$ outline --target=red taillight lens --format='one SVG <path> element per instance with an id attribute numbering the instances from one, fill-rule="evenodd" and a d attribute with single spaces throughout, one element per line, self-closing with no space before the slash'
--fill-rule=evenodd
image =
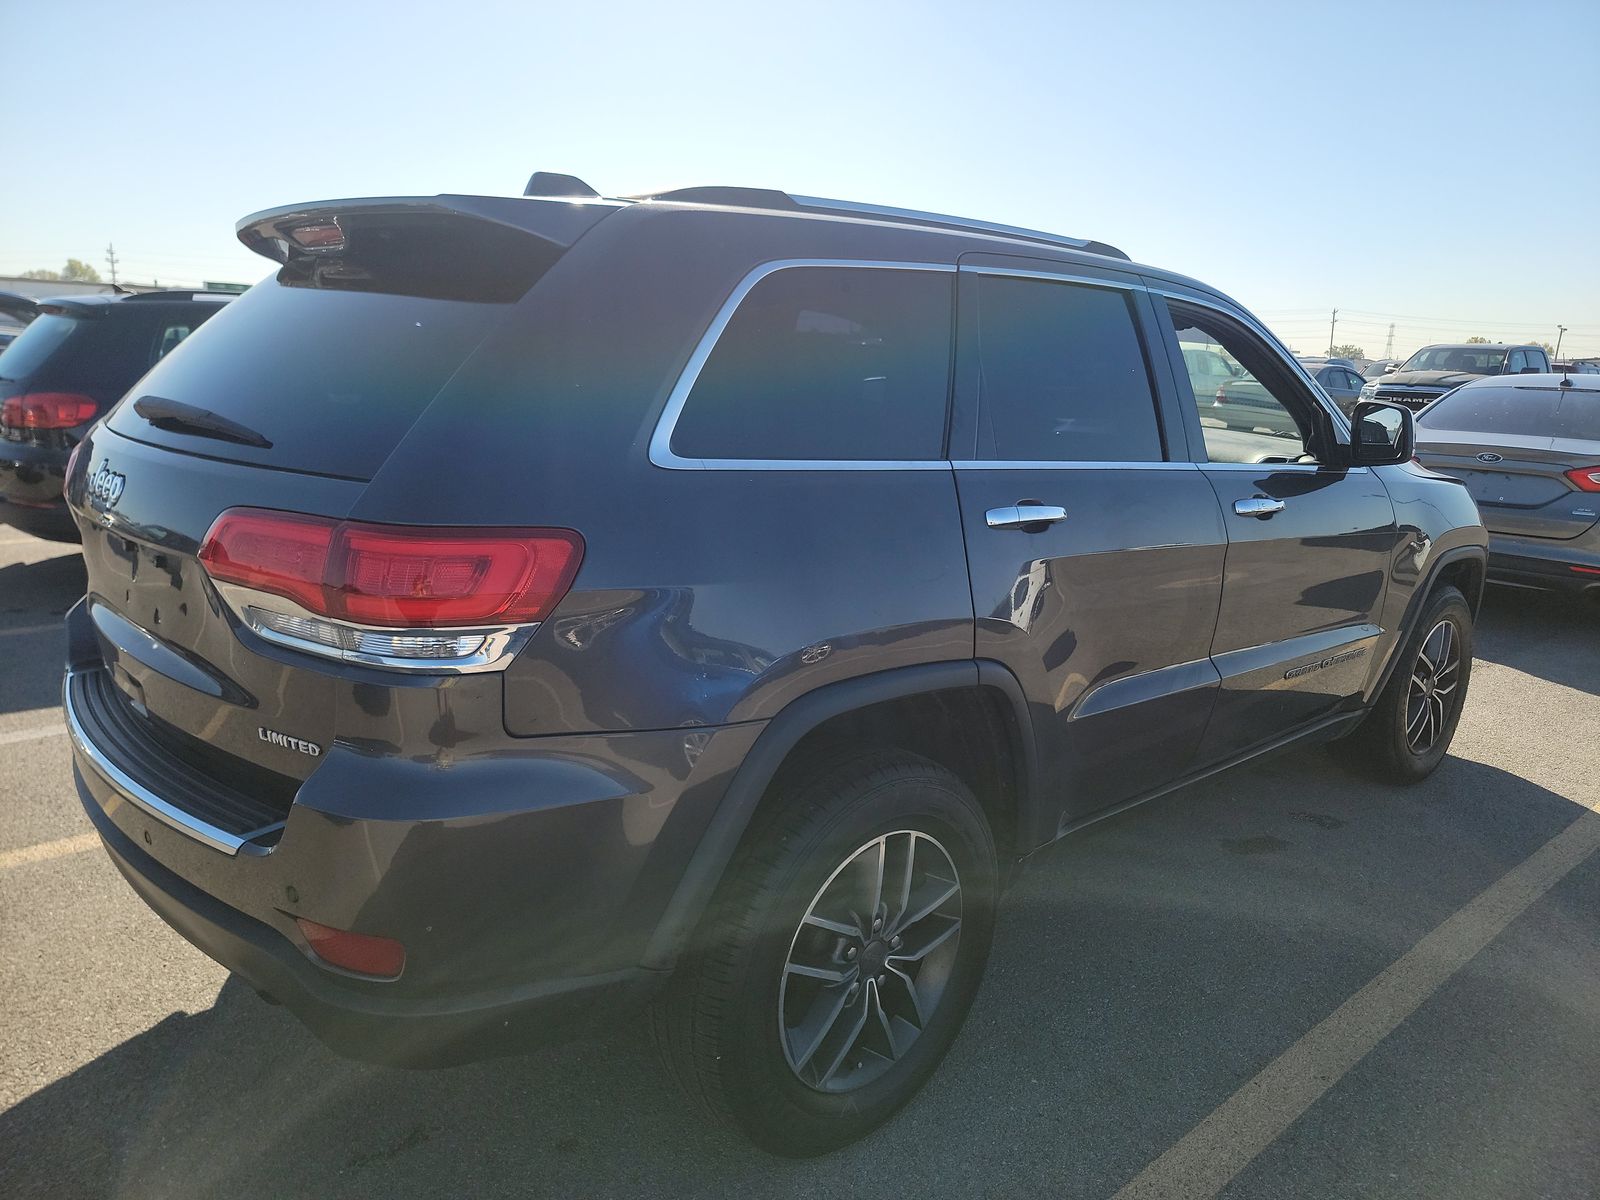
<path id="1" fill-rule="evenodd" d="M 345 242 L 344 232 L 337 223 L 321 223 L 296 227 L 290 230 L 289 235 L 297 244 L 308 249 L 329 250 L 343 249 Z"/>
<path id="2" fill-rule="evenodd" d="M 404 945 L 393 939 L 336 929 L 302 918 L 296 918 L 296 923 L 316 956 L 327 963 L 359 974 L 388 979 L 396 978 L 402 973 L 406 958 Z"/>
<path id="3" fill-rule="evenodd" d="M 1588 466 L 1572 469 L 1565 473 L 1566 478 L 1578 489 L 1587 492 L 1600 492 L 1600 466 Z"/>
<path id="4" fill-rule="evenodd" d="M 373 525 L 262 510 L 236 509 L 221 514 L 206 537 L 199 556 L 212 578 L 287 597 L 317 615 L 369 625 L 428 629 L 493 624 L 522 624 L 543 620 L 570 588 L 585 549 L 578 533 L 560 529 L 462 529 Z"/>
<path id="5" fill-rule="evenodd" d="M 322 613 L 326 611 L 325 584 L 335 523 L 319 518 L 258 510 L 240 509 L 223 513 L 213 524 L 204 541 L 198 557 L 212 579 L 234 583 L 289 598 L 310 611 Z"/>
<path id="6" fill-rule="evenodd" d="M 77 427 L 94 419 L 99 409 L 98 403 L 86 395 L 61 392 L 36 392 L 7 398 L 0 407 L 0 421 L 11 428 L 30 429 L 59 429 Z"/>

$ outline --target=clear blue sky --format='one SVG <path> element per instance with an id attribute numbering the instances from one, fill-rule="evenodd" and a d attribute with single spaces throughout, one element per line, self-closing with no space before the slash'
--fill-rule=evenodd
<path id="1" fill-rule="evenodd" d="M 0 1 L 0 71 L 9 101 L 0 148 L 0 273 L 102 257 L 114 239 L 128 279 L 258 279 L 264 265 L 233 242 L 234 220 L 255 209 L 321 198 L 449 191 L 515 193 L 535 167 L 570 172 L 613 194 L 695 183 L 741 183 L 970 215 L 1110 240 L 1140 259 L 1194 274 L 1241 298 L 1303 352 L 1326 346 L 1328 308 L 1343 309 L 1339 337 L 1378 355 L 1393 313 L 1399 352 L 1469 334 L 1554 340 L 1557 322 L 1570 326 L 1564 349 L 1600 355 L 1600 3 L 1301 3 L 799 4 L 364 2 L 300 5 Z"/>

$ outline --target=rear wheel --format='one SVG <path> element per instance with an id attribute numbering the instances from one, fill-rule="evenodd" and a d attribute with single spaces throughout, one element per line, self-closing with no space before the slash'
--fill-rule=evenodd
<path id="1" fill-rule="evenodd" d="M 695 945 L 653 1016 L 658 1043 L 681 1082 L 704 1106 L 769 1150 L 790 1155 L 817 1154 L 853 1141 L 888 1119 L 922 1087 L 954 1039 L 978 986 L 990 943 L 996 890 L 995 850 L 981 807 L 957 777 L 929 761 L 902 753 L 870 753 L 832 766 L 780 799 L 776 814 L 737 858 Z"/>
<path id="2" fill-rule="evenodd" d="M 1443 586 L 1430 597 L 1420 620 L 1402 649 L 1395 670 L 1368 716 L 1351 736 L 1333 745 L 1337 753 L 1357 769 L 1390 782 L 1415 783 L 1429 776 L 1447 753 L 1464 705 L 1472 663 L 1472 614 L 1462 594 L 1454 586 Z"/>

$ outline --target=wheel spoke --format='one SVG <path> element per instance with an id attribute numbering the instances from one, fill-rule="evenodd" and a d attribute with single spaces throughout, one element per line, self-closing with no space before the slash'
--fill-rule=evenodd
<path id="1" fill-rule="evenodd" d="M 803 923 L 842 936 L 854 939 L 859 938 L 861 931 L 857 924 L 835 921 L 821 916 L 814 912 L 810 912 L 803 919 Z"/>
<path id="2" fill-rule="evenodd" d="M 1417 735 L 1421 732 L 1422 722 L 1427 712 L 1428 707 L 1426 697 L 1422 696 L 1415 715 L 1408 718 L 1406 730 L 1408 739 L 1414 744 Z"/>
<path id="3" fill-rule="evenodd" d="M 927 899 L 918 904 L 917 908 L 898 923 L 898 930 L 903 933 L 934 913 L 960 891 L 959 884 L 940 879 L 930 878 L 929 882 L 937 887 L 932 899 Z"/>
<path id="4" fill-rule="evenodd" d="M 851 1001 L 850 991 L 846 988 L 839 988 L 836 992 L 829 995 L 826 1003 L 817 1005 L 802 1026 L 784 1032 L 789 1040 L 795 1069 L 799 1070 L 807 1066 L 837 1025 L 839 1018 Z M 805 1035 L 800 1039 L 804 1050 L 794 1053 L 795 1040 L 801 1036 L 803 1030 Z"/>
<path id="5" fill-rule="evenodd" d="M 871 1005 L 866 989 L 863 989 L 853 1010 L 849 1015 L 849 1025 L 843 1039 L 834 1052 L 826 1070 L 818 1077 L 818 1086 L 825 1086 L 833 1077 L 857 1043 L 870 1015 Z M 835 1025 L 830 1025 L 830 1033 Z"/>
<path id="6" fill-rule="evenodd" d="M 905 850 L 894 915 L 886 917 L 892 927 L 902 926 L 905 922 L 905 917 L 910 907 L 912 890 L 915 874 L 917 839 L 915 833 L 904 837 Z"/>
<path id="7" fill-rule="evenodd" d="M 888 1056 L 891 1060 L 898 1059 L 900 1054 L 891 1019 L 883 1003 L 881 993 L 874 980 L 870 987 L 871 1004 L 888 1047 Z"/>
<path id="8" fill-rule="evenodd" d="M 1442 734 L 1445 722 L 1446 712 L 1446 705 L 1443 697 L 1436 692 L 1431 698 L 1435 710 L 1434 717 L 1434 741 Z"/>
<path id="9" fill-rule="evenodd" d="M 785 975 L 795 975 L 818 980 L 831 984 L 838 984 L 846 982 L 854 972 L 854 968 L 818 967 L 791 961 L 784 967 Z"/>
<path id="10" fill-rule="evenodd" d="M 942 929 L 937 931 L 920 945 L 916 946 L 908 945 L 888 956 L 887 961 L 891 965 L 895 964 L 921 961 L 957 934 L 961 923 L 959 919 L 955 919 Z"/>
<path id="11" fill-rule="evenodd" d="M 908 1001 L 915 1019 L 913 1023 L 920 1029 L 925 1025 L 928 1014 L 923 1008 L 923 1001 L 915 982 L 912 977 L 891 960 L 887 965 L 888 975 L 896 982 Z"/>

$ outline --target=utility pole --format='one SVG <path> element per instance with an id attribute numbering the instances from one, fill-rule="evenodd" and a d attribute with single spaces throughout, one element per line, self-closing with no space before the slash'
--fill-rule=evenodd
<path id="1" fill-rule="evenodd" d="M 109 268 L 112 286 L 114 287 L 118 285 L 117 268 L 118 260 L 114 250 L 114 244 L 108 243 L 106 254 L 106 261 Z"/>
<path id="2" fill-rule="evenodd" d="M 1559 360 L 1562 337 L 1567 330 L 1566 326 L 1558 324 L 1558 338 L 1555 349 L 1554 358 Z"/>
<path id="3" fill-rule="evenodd" d="M 1391 323 L 1389 327 L 1388 335 L 1384 357 L 1387 359 L 1393 359 L 1393 353 L 1395 324 Z"/>
<path id="4" fill-rule="evenodd" d="M 1330 337 L 1328 349 L 1328 354 L 1330 358 L 1333 354 L 1335 336 L 1334 331 L 1336 327 L 1338 310 L 1335 307 L 1332 311 L 1332 315 L 1330 323 Z"/>

